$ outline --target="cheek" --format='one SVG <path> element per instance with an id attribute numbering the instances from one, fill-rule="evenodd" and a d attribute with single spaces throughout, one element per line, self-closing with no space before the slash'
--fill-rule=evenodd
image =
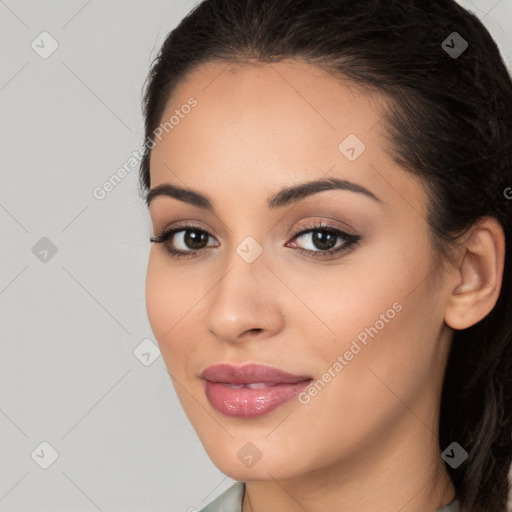
<path id="1" fill-rule="evenodd" d="M 414 249 L 403 242 L 400 250 L 392 250 L 389 244 L 373 245 L 371 254 L 346 260 L 351 272 L 340 272 L 338 277 L 334 272 L 330 279 L 310 273 L 306 276 L 297 274 L 295 291 L 302 296 L 306 296 L 309 308 L 318 314 L 316 318 L 305 316 L 303 309 L 297 312 L 293 322 L 303 326 L 303 340 L 317 339 L 314 352 L 309 351 L 317 369 L 327 371 L 336 361 L 338 357 L 346 354 L 344 368 L 335 375 L 345 375 L 335 379 L 345 390 L 360 387 L 352 396 L 360 396 L 363 389 L 371 390 L 373 386 L 383 386 L 369 370 L 374 368 L 376 373 L 381 372 L 389 385 L 404 386 L 415 381 L 428 370 L 435 355 L 436 339 L 440 321 L 435 303 L 435 296 L 425 278 L 430 272 L 432 263 L 427 256 L 428 252 L 427 240 L 415 243 Z M 308 353 L 308 346 L 304 345 L 304 353 Z"/>
<path id="2" fill-rule="evenodd" d="M 147 268 L 145 290 L 145 300 L 148 319 L 153 331 L 159 342 L 162 340 L 165 333 L 173 324 L 173 304 L 176 299 L 175 294 L 170 293 L 169 280 L 163 267 L 153 255 L 153 249 L 152 249 Z"/>
<path id="3" fill-rule="evenodd" d="M 382 259 L 368 252 L 350 255 L 337 267 L 310 268 L 306 273 L 303 268 L 281 270 L 285 281 L 292 284 L 294 293 L 300 300 L 288 308 L 287 313 L 291 327 L 299 325 L 310 333 L 304 337 L 304 341 L 315 339 L 326 341 L 320 345 L 327 350 L 349 350 L 351 340 L 357 337 L 363 342 L 370 337 L 366 330 L 374 325 L 379 333 L 388 330 L 388 325 L 396 321 L 401 300 L 411 290 L 406 287 L 412 280 L 402 262 L 393 261 L 389 254 L 389 249 L 382 248 Z"/>
<path id="4" fill-rule="evenodd" d="M 149 259 L 146 276 L 145 297 L 147 314 L 149 322 L 167 367 L 173 374 L 183 366 L 183 361 L 187 358 L 187 354 L 191 352 L 197 340 L 193 333 L 184 333 L 183 329 L 188 325 L 190 320 L 189 316 L 194 314 L 194 307 L 198 302 L 201 296 L 201 291 L 196 286 L 200 283 L 195 283 L 186 276 L 186 272 L 178 271 L 165 263 L 160 254 L 151 254 Z"/>
<path id="5" fill-rule="evenodd" d="M 326 373 L 342 355 L 342 364 L 333 368 L 336 376 L 319 395 L 323 395 L 314 406 L 318 415 L 322 414 L 321 402 L 325 406 L 329 403 L 338 404 L 339 416 L 334 413 L 331 418 L 333 425 L 344 424 L 348 431 L 351 427 L 346 422 L 345 412 L 350 410 L 356 426 L 368 422 L 377 425 L 388 422 L 404 409 L 403 403 L 409 404 L 422 399 L 424 383 L 433 377 L 436 371 L 438 358 L 437 349 L 438 323 L 430 303 L 428 285 L 425 281 L 411 293 L 413 277 L 420 281 L 419 272 L 412 274 L 404 272 L 392 282 L 382 281 L 382 290 L 375 289 L 372 294 L 353 294 L 350 300 L 343 302 L 335 318 L 333 310 L 331 317 L 337 335 L 335 343 L 323 343 L 319 349 Z"/>

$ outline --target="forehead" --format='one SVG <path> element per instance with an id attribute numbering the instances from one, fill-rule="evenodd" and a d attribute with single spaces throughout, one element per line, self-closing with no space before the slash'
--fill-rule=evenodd
<path id="1" fill-rule="evenodd" d="M 397 173 L 396 164 L 384 153 L 385 140 L 382 121 L 387 103 L 384 95 L 363 90 L 351 81 L 341 79 L 313 65 L 298 60 L 289 60 L 270 64 L 236 64 L 220 61 L 203 64 L 187 75 L 175 90 L 162 115 L 162 124 L 174 117 L 173 127 L 163 131 L 151 155 L 151 187 L 168 181 L 192 187 L 216 188 L 220 179 L 225 186 L 245 187 L 255 193 L 260 189 L 267 197 L 269 190 L 294 182 L 331 176 L 355 180 L 362 184 L 378 183 L 375 165 L 380 169 L 381 182 L 390 173 Z M 395 176 L 406 187 L 417 188 L 406 173 L 400 171 L 401 176 Z M 193 109 L 183 108 L 192 98 L 197 103 Z"/>
<path id="2" fill-rule="evenodd" d="M 360 85 L 346 79 L 336 77 L 324 70 L 302 61 L 290 59 L 276 63 L 229 63 L 218 61 L 202 64 L 187 75 L 174 90 L 161 117 L 164 122 L 191 97 L 197 98 L 198 108 L 194 110 L 195 126 L 200 129 L 201 118 L 206 121 L 217 116 L 230 116 L 241 121 L 250 117 L 253 121 L 270 120 L 281 120 L 283 125 L 288 121 L 302 120 L 301 124 L 311 132 L 323 130 L 327 133 L 337 132 L 338 137 L 348 128 L 366 127 L 364 121 L 375 122 L 381 119 L 386 102 L 384 94 L 365 92 Z M 281 123 L 270 125 L 266 128 L 279 127 Z"/>

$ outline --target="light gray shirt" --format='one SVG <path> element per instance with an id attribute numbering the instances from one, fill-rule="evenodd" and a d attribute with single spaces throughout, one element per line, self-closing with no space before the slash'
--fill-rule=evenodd
<path id="1" fill-rule="evenodd" d="M 244 482 L 236 482 L 223 493 L 201 510 L 200 512 L 242 512 L 242 503 L 244 494 L 245 486 Z M 459 503 L 457 499 L 452 501 L 452 502 L 438 510 L 437 512 L 459 512 Z"/>

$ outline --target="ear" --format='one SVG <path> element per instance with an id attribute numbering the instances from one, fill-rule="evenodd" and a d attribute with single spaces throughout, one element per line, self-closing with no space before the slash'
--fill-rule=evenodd
<path id="1" fill-rule="evenodd" d="M 470 231 L 462 245 L 463 255 L 459 265 L 455 270 L 457 283 L 448 299 L 444 318 L 447 325 L 458 330 L 467 328 L 477 323 L 487 315 L 494 307 L 498 299 L 501 288 L 504 264 L 505 242 L 505 236 L 501 225 L 494 217 L 482 217 Z"/>

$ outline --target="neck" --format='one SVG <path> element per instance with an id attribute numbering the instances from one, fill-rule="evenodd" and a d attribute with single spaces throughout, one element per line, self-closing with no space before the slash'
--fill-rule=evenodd
<path id="1" fill-rule="evenodd" d="M 345 458 L 331 467 L 325 467 L 288 478 L 247 482 L 243 503 L 243 512 L 305 512 L 318 512 L 329 510 L 360 512 L 375 510 L 382 512 L 434 512 L 451 502 L 455 497 L 455 489 L 440 453 L 437 434 L 408 411 L 401 426 L 396 427 L 393 435 L 379 438 L 371 445 L 366 444 L 363 451 L 357 451 L 349 458 Z"/>

